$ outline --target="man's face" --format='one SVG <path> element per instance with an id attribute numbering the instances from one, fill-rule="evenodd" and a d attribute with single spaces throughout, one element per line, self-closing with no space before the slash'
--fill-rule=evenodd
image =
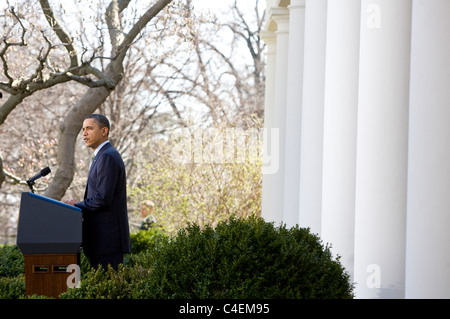
<path id="1" fill-rule="evenodd" d="M 84 119 L 82 131 L 82 136 L 86 146 L 91 148 L 94 150 L 102 143 L 107 140 L 108 130 L 106 127 L 101 128 L 98 122 L 93 118 Z"/>

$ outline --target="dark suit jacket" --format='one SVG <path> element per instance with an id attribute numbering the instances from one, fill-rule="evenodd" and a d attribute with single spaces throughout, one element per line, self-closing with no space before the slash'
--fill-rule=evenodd
<path id="1" fill-rule="evenodd" d="M 130 239 L 127 208 L 126 181 L 126 175 L 124 163 L 120 155 L 114 147 L 108 142 L 99 151 L 94 160 L 90 169 L 83 201 L 74 205 L 82 209 L 83 213 L 83 250 L 87 256 L 94 254 L 113 254 L 130 252 Z"/>

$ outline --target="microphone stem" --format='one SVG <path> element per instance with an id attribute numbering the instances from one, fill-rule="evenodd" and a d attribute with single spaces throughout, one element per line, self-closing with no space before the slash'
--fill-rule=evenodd
<path id="1" fill-rule="evenodd" d="M 34 193 L 33 184 L 32 182 L 28 182 L 27 180 L 27 183 L 32 193 Z"/>

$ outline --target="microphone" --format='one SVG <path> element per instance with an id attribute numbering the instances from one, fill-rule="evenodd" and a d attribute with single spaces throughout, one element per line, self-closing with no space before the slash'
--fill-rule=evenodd
<path id="1" fill-rule="evenodd" d="M 35 180 L 39 179 L 41 177 L 48 175 L 51 171 L 49 167 L 47 167 L 43 169 L 37 174 L 26 181 L 30 188 L 35 184 Z"/>

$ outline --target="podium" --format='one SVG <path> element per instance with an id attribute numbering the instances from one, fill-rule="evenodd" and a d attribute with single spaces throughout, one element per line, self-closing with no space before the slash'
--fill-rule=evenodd
<path id="1" fill-rule="evenodd" d="M 81 209 L 37 194 L 23 192 L 21 198 L 18 226 L 17 244 L 24 257 L 26 295 L 37 294 L 57 298 L 59 294 L 67 290 L 67 278 L 72 274 L 67 271 L 67 267 L 72 264 L 80 264 L 79 255 L 82 238 L 82 216 Z"/>

